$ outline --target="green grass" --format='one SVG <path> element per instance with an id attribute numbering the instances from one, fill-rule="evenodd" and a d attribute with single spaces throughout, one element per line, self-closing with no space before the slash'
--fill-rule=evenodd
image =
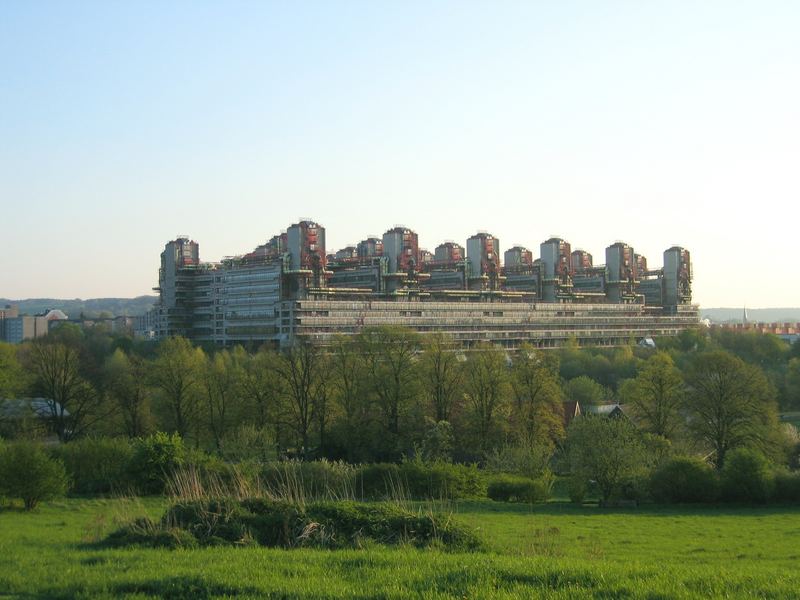
<path id="1" fill-rule="evenodd" d="M 372 546 L 362 550 L 287 550 L 223 547 L 188 550 L 104 549 L 95 544 L 122 519 L 146 513 L 158 518 L 166 504 L 154 498 L 141 502 L 73 499 L 44 505 L 32 514 L 13 509 L 0 510 L 0 598 L 161 597 L 174 598 L 235 597 L 316 598 L 464 598 L 654 598 L 739 597 L 777 598 L 796 597 L 800 588 L 800 508 L 648 508 L 617 510 L 556 504 L 529 506 L 481 502 L 453 504 L 454 517 L 478 529 L 490 548 L 489 552 L 456 554 L 432 550 Z"/>

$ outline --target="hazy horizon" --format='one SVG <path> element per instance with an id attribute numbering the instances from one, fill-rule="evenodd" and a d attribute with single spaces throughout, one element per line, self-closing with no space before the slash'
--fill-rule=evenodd
<path id="1" fill-rule="evenodd" d="M 164 243 L 183 233 L 198 241 L 203 261 L 247 252 L 304 216 L 325 225 L 329 253 L 401 223 L 417 231 L 426 249 L 485 230 L 500 238 L 501 252 L 518 243 L 534 250 L 550 235 L 559 235 L 604 263 L 604 247 L 622 239 L 658 267 L 665 248 L 680 244 L 692 253 L 694 301 L 705 307 L 783 308 L 800 305 L 800 287 L 791 270 L 796 243 L 790 235 L 800 196 L 800 5 L 791 2 L 605 3 L 354 2 L 193 3 L 9 2 L 0 7 L 0 194 L 5 228 L 0 243 L 0 296 L 11 298 L 128 298 L 152 293 Z"/>

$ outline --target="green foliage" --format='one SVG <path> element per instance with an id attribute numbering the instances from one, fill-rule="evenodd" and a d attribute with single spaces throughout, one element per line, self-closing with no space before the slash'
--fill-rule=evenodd
<path id="1" fill-rule="evenodd" d="M 22 499 L 27 510 L 35 508 L 40 502 L 61 496 L 66 493 L 68 481 L 64 466 L 60 461 L 50 458 L 41 446 L 30 442 L 15 442 L 0 450 L 0 495 Z"/>
<path id="2" fill-rule="evenodd" d="M 535 443 L 524 443 L 513 445 L 508 445 L 492 450 L 486 457 L 485 466 L 487 470 L 500 473 L 509 473 L 532 479 L 538 478 L 549 471 L 548 465 L 554 452 L 548 444 Z"/>
<path id="3" fill-rule="evenodd" d="M 788 407 L 796 409 L 800 409 L 800 357 L 794 357 L 789 360 L 786 371 L 785 378 L 786 402 Z M 793 348 L 796 347 L 800 348 L 800 340 L 794 344 Z"/>
<path id="4" fill-rule="evenodd" d="M 571 475 L 567 480 L 567 488 L 570 501 L 576 504 L 582 504 L 586 498 L 589 486 L 587 480 L 579 474 Z"/>
<path id="5" fill-rule="evenodd" d="M 769 462 L 760 451 L 748 448 L 739 448 L 730 452 L 721 473 L 721 498 L 726 501 L 733 502 L 762 503 L 766 502 L 772 491 L 773 480 Z"/>
<path id="6" fill-rule="evenodd" d="M 366 499 L 380 500 L 394 498 L 398 492 L 402 493 L 405 489 L 400 477 L 400 469 L 398 465 L 393 463 L 374 463 L 361 466 L 358 470 L 356 477 L 355 491 L 357 496 Z"/>
<path id="7" fill-rule="evenodd" d="M 719 482 L 711 467 L 699 458 L 687 457 L 677 457 L 664 464 L 652 473 L 650 481 L 650 493 L 655 501 L 669 503 L 696 503 L 713 502 L 717 500 L 719 493 Z"/>
<path id="8" fill-rule="evenodd" d="M 176 433 L 170 435 L 163 432 L 158 432 L 145 438 L 140 438 L 135 441 L 133 454 L 131 458 L 130 471 L 132 482 L 139 491 L 146 494 L 163 493 L 167 482 L 176 469 L 184 464 L 186 452 L 182 438 Z"/>
<path id="9" fill-rule="evenodd" d="M 129 472 L 134 450 L 132 443 L 128 439 L 108 438 L 87 438 L 53 447 L 52 454 L 63 463 L 70 481 L 70 491 L 79 494 L 101 494 L 127 491 L 131 484 Z"/>
<path id="10" fill-rule="evenodd" d="M 564 437 L 563 395 L 558 378 L 559 363 L 558 356 L 554 354 L 535 350 L 526 344 L 514 354 L 511 371 L 512 385 L 515 400 L 511 417 L 515 436 L 521 444 L 528 446 L 535 445 L 543 445 L 554 446 L 562 441 Z"/>
<path id="11" fill-rule="evenodd" d="M 368 504 L 352 502 L 315 502 L 303 506 L 263 499 L 236 501 L 228 499 L 213 499 L 201 501 L 175 503 L 170 507 L 158 525 L 151 521 L 140 519 L 114 532 L 106 539 L 106 543 L 114 545 L 136 544 L 165 547 L 185 546 L 248 545 L 255 544 L 271 547 L 306 547 L 329 548 L 362 547 L 365 543 L 406 544 L 421 547 L 435 546 L 452 550 L 466 551 L 480 549 L 482 545 L 474 533 L 442 515 L 409 511 L 394 504 Z"/>
<path id="12" fill-rule="evenodd" d="M 470 427 L 481 455 L 485 455 L 498 439 L 505 425 L 512 391 L 506 363 L 506 354 L 502 349 L 486 344 L 478 344 L 470 353 L 465 364 L 466 373 L 464 382 L 466 414 Z"/>
<path id="13" fill-rule="evenodd" d="M 681 422 L 680 410 L 684 397 L 684 384 L 682 376 L 669 355 L 664 352 L 658 352 L 649 358 L 636 377 L 620 387 L 620 395 L 624 401 L 630 403 L 646 431 L 668 438 L 673 437 Z"/>
<path id="14" fill-rule="evenodd" d="M 573 477 L 579 477 L 587 482 L 591 480 L 596 481 L 604 503 L 627 495 L 626 491 L 630 490 L 630 482 L 641 475 L 646 468 L 648 457 L 640 434 L 627 419 L 586 416 L 574 420 L 569 427 L 567 437 L 567 449 L 569 465 Z"/>
<path id="15" fill-rule="evenodd" d="M 711 448 L 715 454 L 715 462 L 718 469 L 723 467 L 728 451 L 745 446 L 759 446 L 763 449 L 767 448 L 770 437 L 778 427 L 774 391 L 759 368 L 723 351 L 716 351 L 697 355 L 694 359 L 686 378 L 688 389 L 688 408 L 692 416 L 690 427 L 696 439 Z"/>
<path id="16" fill-rule="evenodd" d="M 263 467 L 261 474 L 263 483 L 279 497 L 298 497 L 313 499 L 336 499 L 353 497 L 357 468 L 340 461 L 328 461 L 323 459 L 318 461 L 308 462 L 296 460 L 269 463 Z"/>
<path id="17" fill-rule="evenodd" d="M 601 404 L 609 398 L 610 394 L 603 386 L 591 378 L 585 375 L 581 375 L 568 381 L 564 387 L 564 392 L 566 397 L 573 401 L 577 401 L 582 405 L 594 405 Z"/>
<path id="18" fill-rule="evenodd" d="M 552 486 L 553 476 L 543 476 L 536 480 L 513 475 L 504 474 L 494 476 L 488 481 L 487 494 L 489 498 L 496 501 L 530 503 L 544 502 L 548 500 Z"/>
<path id="19" fill-rule="evenodd" d="M 0 342 L 0 398 L 15 398 L 24 390 L 27 384 L 26 374 L 17 358 L 17 347 L 8 343 Z"/>
<path id="20" fill-rule="evenodd" d="M 435 421 L 428 419 L 428 425 L 422 443 L 421 451 L 423 459 L 428 462 L 436 461 L 449 462 L 452 458 L 453 447 L 454 441 L 452 425 L 447 421 Z"/>
<path id="21" fill-rule="evenodd" d="M 365 465 L 359 468 L 355 480 L 355 495 L 367 499 L 435 499 L 454 499 L 483 497 L 485 493 L 485 483 L 481 473 L 476 466 L 442 462 L 426 463 L 419 461 L 406 461 L 399 465 L 383 463 Z"/>
<path id="22" fill-rule="evenodd" d="M 412 499 L 457 499 L 482 497 L 485 493 L 485 483 L 481 473 L 476 466 L 442 462 L 424 463 L 420 461 L 405 461 L 399 467 L 399 478 Z"/>
<path id="23" fill-rule="evenodd" d="M 275 435 L 265 428 L 250 424 L 243 424 L 227 434 L 222 440 L 221 454 L 225 459 L 233 461 L 245 461 L 252 460 L 267 461 L 276 459 Z"/>
<path id="24" fill-rule="evenodd" d="M 800 503 L 800 472 L 792 472 L 781 470 L 774 474 L 773 486 L 772 491 L 771 500 L 778 503 Z"/>

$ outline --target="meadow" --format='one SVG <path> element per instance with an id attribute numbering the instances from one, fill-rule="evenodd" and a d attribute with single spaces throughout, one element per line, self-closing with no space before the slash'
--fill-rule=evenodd
<path id="1" fill-rule="evenodd" d="M 213 597 L 332 598 L 675 598 L 795 598 L 800 590 L 800 507 L 652 507 L 613 509 L 563 504 L 517 505 L 487 501 L 450 503 L 442 507 L 460 521 L 476 529 L 487 545 L 487 551 L 467 553 L 372 545 L 356 550 L 272 549 L 257 547 L 218 547 L 194 549 L 105 548 L 99 542 L 124 520 L 143 514 L 159 517 L 166 507 L 166 499 L 72 499 L 44 504 L 32 513 L 9 507 L 0 510 L 0 598 L 71 598 L 120 597 L 209 598 Z"/>

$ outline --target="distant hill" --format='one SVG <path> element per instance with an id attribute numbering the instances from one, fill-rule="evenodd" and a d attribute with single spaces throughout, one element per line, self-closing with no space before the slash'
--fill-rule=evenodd
<path id="1" fill-rule="evenodd" d="M 747 308 L 748 322 L 800 322 L 800 308 Z M 741 322 L 743 315 L 743 308 L 710 308 L 706 309 L 700 309 L 701 318 L 707 318 L 713 322 L 723 323 L 724 322 Z"/>
<path id="2" fill-rule="evenodd" d="M 50 309 L 60 309 L 71 318 L 79 318 L 82 312 L 86 318 L 97 318 L 103 313 L 109 313 L 113 316 L 136 316 L 145 314 L 153 305 L 157 298 L 156 296 L 141 296 L 134 298 L 118 298 L 76 299 L 69 300 L 65 299 L 33 299 L 15 300 L 0 298 L 0 307 L 9 304 L 18 304 L 20 314 L 32 315 L 42 313 Z"/>

